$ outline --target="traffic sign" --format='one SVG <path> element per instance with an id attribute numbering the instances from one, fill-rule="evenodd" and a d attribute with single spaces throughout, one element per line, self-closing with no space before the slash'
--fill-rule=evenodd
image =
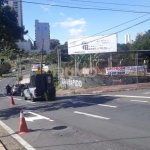
<path id="1" fill-rule="evenodd" d="M 4 65 L 4 59 L 2 57 L 1 61 L 1 65 Z"/>

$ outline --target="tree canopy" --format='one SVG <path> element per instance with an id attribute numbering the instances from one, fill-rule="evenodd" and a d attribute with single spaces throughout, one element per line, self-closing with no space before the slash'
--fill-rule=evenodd
<path id="1" fill-rule="evenodd" d="M 29 31 L 25 31 L 25 28 L 18 25 L 17 14 L 15 10 L 7 5 L 5 4 L 7 4 L 7 0 L 0 0 L 0 30 L 1 28 L 0 33 L 0 51 L 4 51 L 4 49 L 10 50 L 16 48 L 16 44 L 15 43 L 19 40 L 23 40 L 23 35 L 24 35 Z"/>

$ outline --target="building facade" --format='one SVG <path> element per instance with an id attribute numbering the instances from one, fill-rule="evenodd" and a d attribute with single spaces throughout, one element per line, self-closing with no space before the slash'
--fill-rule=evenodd
<path id="1" fill-rule="evenodd" d="M 32 47 L 32 43 L 29 39 L 28 41 L 21 41 L 17 42 L 17 45 L 19 49 L 24 49 L 26 51 L 31 51 Z"/>
<path id="2" fill-rule="evenodd" d="M 130 38 L 130 34 L 128 33 L 126 34 L 125 35 L 125 44 L 130 43 L 131 39 Z"/>
<path id="3" fill-rule="evenodd" d="M 18 16 L 17 18 L 18 20 L 18 24 L 21 28 L 23 25 L 23 20 L 22 7 L 22 0 L 9 0 L 8 3 L 9 6 L 14 8 L 14 9 L 16 12 Z"/>
<path id="4" fill-rule="evenodd" d="M 48 52 L 50 51 L 50 28 L 49 23 L 41 23 L 37 20 L 35 20 L 35 36 L 36 46 L 37 50 L 42 50 L 42 49 Z"/>

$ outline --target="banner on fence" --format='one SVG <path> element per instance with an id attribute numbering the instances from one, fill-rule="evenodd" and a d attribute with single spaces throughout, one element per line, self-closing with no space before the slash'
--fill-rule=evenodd
<path id="1" fill-rule="evenodd" d="M 124 67 L 126 66 L 122 67 L 109 67 L 105 68 L 106 70 L 106 75 L 119 75 L 123 74 L 130 75 L 137 75 L 137 68 L 138 70 L 138 75 L 146 75 L 147 71 L 147 66 L 145 65 L 143 66 L 128 66 Z"/>
<path id="2" fill-rule="evenodd" d="M 90 69 L 88 68 L 83 68 L 82 70 L 82 74 L 88 75 L 90 73 Z"/>
<path id="3" fill-rule="evenodd" d="M 112 75 L 110 74 L 115 75 L 125 74 L 125 67 L 107 67 L 106 70 L 106 75 Z"/>
<path id="4" fill-rule="evenodd" d="M 132 75 L 137 75 L 137 68 L 138 70 L 138 75 L 145 75 L 147 72 L 147 66 L 145 65 L 143 66 L 129 66 L 125 67 L 125 74 Z"/>

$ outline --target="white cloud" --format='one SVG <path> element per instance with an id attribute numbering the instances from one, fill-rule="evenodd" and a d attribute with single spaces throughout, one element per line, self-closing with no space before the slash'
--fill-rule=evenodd
<path id="1" fill-rule="evenodd" d="M 82 18 L 78 20 L 74 20 L 71 18 L 67 18 L 67 20 L 63 22 L 62 22 L 59 24 L 63 27 L 70 27 L 81 26 L 85 26 L 86 25 L 86 21 Z"/>
<path id="2" fill-rule="evenodd" d="M 82 34 L 84 33 L 82 32 L 84 32 L 82 28 L 78 28 L 78 29 L 73 28 L 69 30 L 70 35 L 73 36 L 78 36 Z"/>
<path id="3" fill-rule="evenodd" d="M 41 8 L 45 11 L 49 11 L 50 10 L 50 6 L 41 5 Z"/>
<path id="4" fill-rule="evenodd" d="M 65 14 L 61 12 L 60 13 L 61 16 L 65 16 Z"/>

